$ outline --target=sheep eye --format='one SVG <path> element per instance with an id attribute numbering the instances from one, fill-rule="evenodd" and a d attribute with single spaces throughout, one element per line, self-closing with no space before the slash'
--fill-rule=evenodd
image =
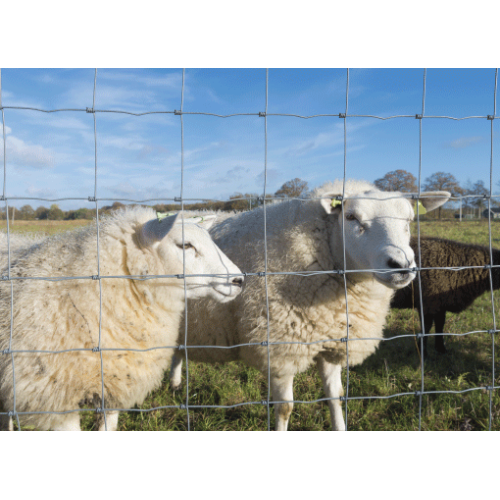
<path id="1" fill-rule="evenodd" d="M 354 214 L 350 213 L 346 215 L 346 220 L 352 221 L 353 220 L 357 220 L 357 219 Z"/>
<path id="2" fill-rule="evenodd" d="M 194 250 L 194 246 L 193 245 L 189 243 L 185 243 L 184 246 L 185 249 L 189 249 L 193 248 Z M 181 244 L 177 244 L 178 248 L 183 249 L 183 245 Z"/>

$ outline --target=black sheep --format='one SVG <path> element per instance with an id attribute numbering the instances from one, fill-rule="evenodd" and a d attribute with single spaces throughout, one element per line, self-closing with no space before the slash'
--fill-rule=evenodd
<path id="1" fill-rule="evenodd" d="M 490 252 L 488 247 L 463 243 L 439 238 L 421 237 L 421 264 L 423 268 L 430 267 L 448 267 L 481 266 L 481 268 L 466 269 L 458 271 L 440 270 L 421 270 L 422 293 L 425 331 L 428 334 L 434 322 L 436 333 L 443 333 L 447 311 L 455 313 L 461 312 L 471 305 L 475 299 L 490 289 L 489 270 L 484 267 L 490 264 Z M 415 308 L 419 311 L 420 320 L 422 325 L 418 277 L 410 285 L 397 291 L 392 300 L 390 307 L 400 309 Z M 435 349 L 441 353 L 446 352 L 443 335 L 435 336 Z M 492 273 L 494 290 L 500 288 L 500 268 L 493 268 Z M 413 237 L 410 244 L 415 253 L 415 260 L 418 265 L 418 238 Z M 500 250 L 493 249 L 493 265 L 500 265 Z M 424 338 L 424 354 L 427 350 L 427 338 Z"/>

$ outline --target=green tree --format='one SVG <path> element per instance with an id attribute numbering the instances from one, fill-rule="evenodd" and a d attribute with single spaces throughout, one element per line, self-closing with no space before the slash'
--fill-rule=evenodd
<path id="1" fill-rule="evenodd" d="M 35 212 L 33 208 L 29 205 L 25 205 L 23 206 L 22 206 L 18 213 L 19 215 L 19 219 L 26 220 L 33 220 L 35 217 Z"/>
<path id="2" fill-rule="evenodd" d="M 48 212 L 47 218 L 50 220 L 63 220 L 64 218 L 64 213 L 59 207 L 57 204 L 52 204 Z"/>
<path id="3" fill-rule="evenodd" d="M 48 218 L 49 210 L 48 208 L 41 206 L 37 208 L 35 212 L 35 218 L 40 220 L 44 220 Z"/>

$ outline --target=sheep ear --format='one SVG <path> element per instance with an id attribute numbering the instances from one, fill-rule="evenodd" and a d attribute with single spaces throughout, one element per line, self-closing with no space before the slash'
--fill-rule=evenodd
<path id="1" fill-rule="evenodd" d="M 420 201 L 423 206 L 427 211 L 431 211 L 441 206 L 449 200 L 451 193 L 446 191 L 430 191 L 428 192 L 423 192 L 420 197 Z M 416 208 L 415 211 L 416 214 Z"/>
<path id="2" fill-rule="evenodd" d="M 327 214 L 338 213 L 342 210 L 342 202 L 336 198 L 341 197 L 341 193 L 326 193 L 320 201 Z"/>
<path id="3" fill-rule="evenodd" d="M 170 215 L 159 214 L 157 218 L 149 221 L 144 224 L 140 232 L 141 239 L 141 243 L 146 246 L 153 245 L 154 243 L 158 243 L 166 236 L 178 219 L 178 214 Z"/>

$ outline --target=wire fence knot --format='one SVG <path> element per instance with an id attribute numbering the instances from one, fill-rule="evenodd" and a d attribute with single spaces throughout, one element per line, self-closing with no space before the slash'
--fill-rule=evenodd
<path id="1" fill-rule="evenodd" d="M 5 275 L 2 275 L 1 279 L 5 281 L 9 280 L 9 277 Z"/>
<path id="2" fill-rule="evenodd" d="M 10 348 L 9 350 L 8 348 L 4 350 L 3 349 L 2 354 L 6 355 L 10 354 L 11 350 L 10 352 Z"/>
<path id="3" fill-rule="evenodd" d="M 493 335 L 495 334 L 497 330 L 491 329 L 489 331 L 488 329 L 488 334 Z"/>
<path id="4" fill-rule="evenodd" d="M 89 196 L 88 199 L 89 202 L 94 202 L 98 201 L 95 199 L 97 198 L 93 196 Z"/>
<path id="5" fill-rule="evenodd" d="M 261 402 L 262 405 L 268 405 L 269 403 L 269 401 L 263 400 Z"/>
<path id="6" fill-rule="evenodd" d="M 487 119 L 492 121 L 493 120 L 495 119 L 495 116 L 493 115 L 487 115 Z"/>
<path id="7" fill-rule="evenodd" d="M 423 115 L 421 114 L 416 114 L 415 117 L 417 119 L 422 119 Z"/>
<path id="8" fill-rule="evenodd" d="M 0 201 L 6 201 L 6 199 L 3 194 L 1 195 L 0 196 Z"/>
<path id="9" fill-rule="evenodd" d="M 95 113 L 95 112 L 94 108 L 87 107 L 86 109 L 86 113 Z"/>
<path id="10" fill-rule="evenodd" d="M 182 202 L 182 198 L 180 197 L 174 197 L 174 202 Z"/>
<path id="11" fill-rule="evenodd" d="M 257 275 L 261 277 L 263 277 L 267 274 L 264 272 L 257 272 Z"/>
<path id="12" fill-rule="evenodd" d="M 182 111 L 180 110 L 174 110 L 174 115 L 182 115 Z"/>
<path id="13" fill-rule="evenodd" d="M 339 113 L 339 118 L 343 119 L 346 118 L 346 113 Z"/>
<path id="14" fill-rule="evenodd" d="M 179 407 L 179 409 L 184 410 L 186 409 L 186 405 L 184 404 L 180 404 Z"/>
<path id="15" fill-rule="evenodd" d="M 99 415 L 99 413 L 103 413 L 103 409 L 101 407 L 97 407 L 95 410 L 97 414 L 98 413 Z"/>
<path id="16" fill-rule="evenodd" d="M 98 275 L 93 275 L 91 276 L 92 280 L 99 280 L 100 278 L 100 276 Z"/>
<path id="17" fill-rule="evenodd" d="M 270 344 L 266 341 L 264 341 L 260 343 L 262 344 L 260 345 L 264 346 L 268 346 Z"/>
<path id="18" fill-rule="evenodd" d="M 259 117 L 266 117 L 266 112 L 259 112 Z"/>
<path id="19" fill-rule="evenodd" d="M 346 337 L 344 337 L 340 339 L 341 342 L 346 343 L 348 342 L 348 338 Z"/>
<path id="20" fill-rule="evenodd" d="M 15 412 L 13 411 L 9 411 L 7 415 L 8 415 L 9 418 L 11 418 L 15 416 Z"/>
<path id="21" fill-rule="evenodd" d="M 96 353 L 101 351 L 101 348 L 98 346 L 92 348 L 92 352 Z"/>
<path id="22" fill-rule="evenodd" d="M 180 350 L 184 350 L 186 347 L 183 345 L 179 345 L 178 348 Z"/>
<path id="23" fill-rule="evenodd" d="M 178 279 L 183 279 L 184 277 L 184 275 L 182 274 L 178 274 L 174 276 Z"/>
<path id="24" fill-rule="evenodd" d="M 418 397 L 422 395 L 422 392 L 417 390 L 415 392 L 414 390 L 414 394 L 417 398 Z"/>
<path id="25" fill-rule="evenodd" d="M 492 265 L 488 264 L 484 266 L 484 270 L 485 269 L 487 270 L 492 268 Z"/>
<path id="26" fill-rule="evenodd" d="M 493 387 L 491 386 L 485 386 L 485 390 L 488 391 L 494 390 L 493 389 Z"/>

